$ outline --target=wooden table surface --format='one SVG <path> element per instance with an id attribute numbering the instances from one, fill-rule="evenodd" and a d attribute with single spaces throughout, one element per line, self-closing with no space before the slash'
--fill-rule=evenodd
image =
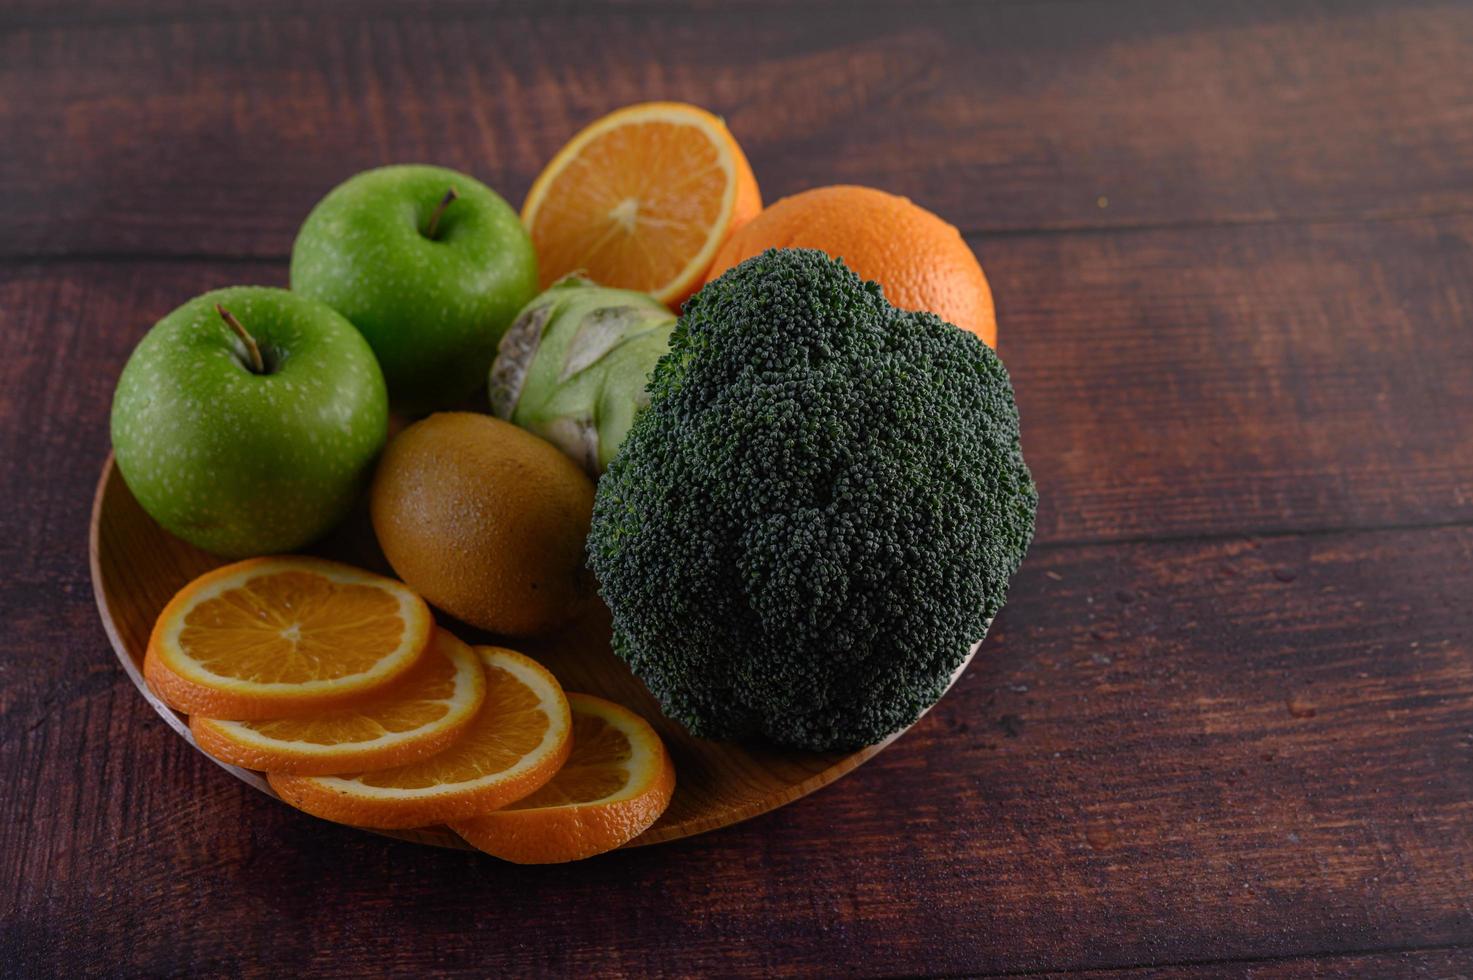
<path id="1" fill-rule="evenodd" d="M 945 2 L 533 3 L 246 0 L 8 0 L 0 10 L 0 896 L 0 975 L 610 974 L 1459 976 L 1473 973 L 1473 4 L 1445 2 Z M 1036 542 L 987 646 L 953 692 L 912 732 L 851 777 L 781 811 L 702 837 L 563 867 L 528 868 L 391 841 L 309 819 L 235 782 L 158 722 L 119 669 L 93 608 L 84 537 L 117 371 L 149 325 L 192 294 L 230 283 L 285 284 L 294 229 L 318 196 L 353 171 L 388 162 L 435 162 L 470 171 L 518 203 L 539 167 L 576 127 L 615 106 L 651 98 L 685 98 L 725 114 L 771 199 L 825 182 L 863 182 L 908 195 L 961 227 L 989 273 L 1042 502 Z"/>

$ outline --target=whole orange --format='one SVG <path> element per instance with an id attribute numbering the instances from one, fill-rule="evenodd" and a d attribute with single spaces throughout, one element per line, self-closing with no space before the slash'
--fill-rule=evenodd
<path id="1" fill-rule="evenodd" d="M 584 561 L 584 543 L 590 527 L 594 488 L 585 473 L 557 448 L 520 428 L 490 416 L 461 412 L 442 412 L 410 425 L 387 444 L 370 489 L 370 515 L 381 549 L 400 578 L 432 604 L 470 624 L 501 634 L 524 635 L 546 631 L 581 613 L 594 596 L 594 583 Z"/>
<path id="2" fill-rule="evenodd" d="M 835 185 L 802 192 L 777 201 L 733 233 L 717 254 L 705 281 L 711 281 L 733 266 L 770 248 L 815 248 L 842 260 L 863 279 L 879 281 L 889 302 L 903 309 L 931 311 L 954 325 L 978 335 L 988 346 L 996 346 L 996 323 L 990 286 L 978 261 L 955 227 L 904 197 L 857 185 Z"/>

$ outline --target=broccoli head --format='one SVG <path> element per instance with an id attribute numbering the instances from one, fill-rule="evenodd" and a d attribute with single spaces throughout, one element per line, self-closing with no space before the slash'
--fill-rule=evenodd
<path id="1" fill-rule="evenodd" d="M 1008 373 L 993 351 L 973 336 L 927 313 L 904 312 L 888 304 L 879 288 L 816 250 L 770 250 L 728 271 L 689 301 L 650 380 L 651 405 L 638 419 L 598 486 L 588 549 L 591 564 L 613 617 L 615 650 L 658 699 L 666 713 L 699 737 L 724 738 L 761 735 L 781 743 L 818 750 L 847 749 L 876 742 L 912 722 L 935 700 L 1000 607 L 1032 537 L 1037 493 L 1021 452 L 1018 418 Z"/>

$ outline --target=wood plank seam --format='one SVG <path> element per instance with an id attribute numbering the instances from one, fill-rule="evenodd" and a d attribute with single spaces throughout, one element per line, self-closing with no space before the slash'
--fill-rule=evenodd
<path id="1" fill-rule="evenodd" d="M 23 30 L 67 31 L 142 26 L 180 26 L 194 24 L 229 24 L 257 20 L 261 14 L 247 7 L 236 13 L 219 10 L 205 4 L 163 14 L 126 13 L 109 16 L 92 11 L 83 16 L 53 13 L 54 7 L 43 14 L 30 13 L 0 17 L 0 33 Z M 414 9 L 415 17 L 450 24 L 479 25 L 525 17 L 532 14 L 577 15 L 585 12 L 578 4 L 569 2 L 562 6 L 542 0 L 526 0 L 522 3 L 449 5 L 449 9 L 421 5 Z M 640 18 L 664 13 L 687 15 L 693 12 L 720 10 L 718 5 L 665 0 L 626 0 L 620 6 L 599 11 L 602 17 Z M 993 9 L 1101 6 L 1104 0 L 984 0 L 985 6 Z M 894 0 L 842 0 L 829 6 L 848 12 L 894 10 Z M 976 0 L 926 0 L 916 5 L 929 12 L 972 11 L 978 6 Z M 388 5 L 356 14 L 359 23 L 391 23 L 403 20 L 403 13 Z M 746 0 L 742 9 L 757 14 L 764 12 L 783 12 L 792 9 L 789 0 Z"/>
<path id="2" fill-rule="evenodd" d="M 965 238 L 987 240 L 1080 234 L 1097 236 L 1121 232 L 1187 231 L 1234 228 L 1273 227 L 1318 227 L 1344 225 L 1357 225 L 1451 218 L 1473 215 L 1473 208 L 1403 208 L 1384 211 L 1370 211 L 1363 213 L 1341 212 L 1252 216 L 1226 216 L 1209 219 L 1189 219 L 1178 221 L 1129 221 L 1112 224 L 1057 223 L 999 228 L 964 228 L 959 231 Z"/>
<path id="3" fill-rule="evenodd" d="M 1439 952 L 1456 952 L 1473 949 L 1473 941 L 1466 943 L 1423 945 L 1395 945 L 1362 949 L 1328 950 L 1280 955 L 1170 960 L 1110 967 L 1095 966 L 1029 969 L 978 974 L 965 972 L 953 972 L 923 975 L 916 980 L 958 980 L 965 977 L 987 980 L 1020 977 L 1130 973 L 1166 969 L 1220 966 L 1249 966 L 1325 959 L 1404 954 L 1410 955 Z"/>
<path id="4" fill-rule="evenodd" d="M 1473 526 L 1473 519 L 1420 522 L 1381 522 L 1362 524 L 1329 525 L 1305 528 L 1280 527 L 1248 528 L 1220 531 L 1194 532 L 1178 534 L 1067 538 L 1036 541 L 1030 546 L 1030 553 L 1069 548 L 1084 550 L 1145 545 L 1208 543 L 1246 538 L 1263 539 L 1314 538 L 1382 532 L 1447 530 Z"/>
<path id="5" fill-rule="evenodd" d="M 1174 222 L 1127 222 L 1116 224 L 1048 224 L 1020 227 L 958 229 L 963 238 L 978 241 L 1043 237 L 1084 236 L 1175 231 L 1269 227 L 1297 228 L 1347 225 L 1358 226 L 1411 221 L 1450 219 L 1473 216 L 1473 208 L 1436 209 L 1430 208 L 1368 213 L 1332 213 L 1309 215 L 1248 216 Z M 86 263 L 245 263 L 286 266 L 290 261 L 290 253 L 254 253 L 119 251 L 0 252 L 0 266 L 58 264 L 69 262 Z"/>

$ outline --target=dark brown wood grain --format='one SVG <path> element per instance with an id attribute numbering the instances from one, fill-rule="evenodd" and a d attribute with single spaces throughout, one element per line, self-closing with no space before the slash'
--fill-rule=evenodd
<path id="1" fill-rule="evenodd" d="M 1206 947 L 1219 957 L 1251 955 L 1281 908 L 1318 906 L 1273 948 L 1295 952 L 1392 940 L 1404 930 L 1425 940 L 1456 940 L 1470 924 L 1455 902 L 1467 841 L 1469 672 L 1461 595 L 1473 546 L 1461 528 L 1393 533 L 1153 546 L 1041 549 L 1029 563 L 989 653 L 927 725 L 894 748 L 897 761 L 858 776 L 860 803 L 834 811 L 842 786 L 812 800 L 815 816 L 798 819 L 796 836 L 837 825 L 849 845 L 842 860 L 803 848 L 782 860 L 789 884 L 814 865 L 816 877 L 796 907 L 852 874 L 909 887 L 896 919 L 918 930 L 926 910 L 945 914 L 893 952 L 892 967 L 931 962 L 943 929 L 957 929 L 953 967 L 1123 963 L 1157 952 L 1138 937 L 1167 937 L 1161 957 Z M 105 444 L 105 413 L 113 375 L 138 335 L 179 296 L 240 279 L 276 281 L 275 265 L 91 264 L 9 268 L 0 295 L 8 316 L 0 391 L 30 395 L 5 405 L 4 456 L 28 461 L 5 472 L 14 532 L 4 541 L 6 621 L 19 626 L 1 716 L 14 754 L 0 769 L 31 774 L 14 789 L 6 880 L 17 882 L 17 922 L 28 922 L 57 878 L 105 883 L 143 873 L 125 865 L 75 865 L 76 849 L 117 862 L 133 859 L 128 842 L 149 842 L 137 860 L 157 860 L 161 840 L 211 856 L 236 832 L 269 852 L 283 832 L 307 849 L 325 827 L 241 800 L 210 765 L 178 750 L 113 668 L 88 599 L 82 549 L 48 551 L 63 530 L 85 525 L 86 499 L 60 490 L 91 471 Z M 697 867 L 728 861 L 734 876 L 752 848 L 764 848 L 766 821 L 702 843 Z M 1089 363 L 1088 349 L 1066 359 L 1066 332 L 1008 354 L 1023 392 L 1030 363 Z M 113 954 L 141 968 L 165 969 L 206 953 L 205 946 L 128 951 L 98 932 Z M 1074 922 L 1075 942 L 988 951 L 987 934 L 1040 935 Z M 794 927 L 792 940 L 744 962 L 765 969 L 821 935 Z M 46 832 L 71 813 L 109 821 L 59 841 Z M 707 914 L 756 915 L 754 907 L 713 892 Z M 861 921 L 895 898 L 879 891 L 849 914 Z M 1123 935 L 1137 940 L 1102 960 L 1093 951 Z M 716 963 L 716 946 L 699 946 L 692 968 Z M 1124 402 L 1151 396 L 1148 387 L 1119 389 Z M 333 838 L 357 862 L 368 846 Z M 869 933 L 846 948 L 870 958 Z M 638 933 L 628 966 L 655 935 Z M 1020 283 L 1003 294 L 1050 294 Z M 667 947 L 660 962 L 678 969 L 678 951 Z M 899 850 L 888 826 L 917 844 Z M 471 865 L 495 882 L 504 871 Z M 781 905 L 781 885 L 763 899 Z"/>
<path id="2" fill-rule="evenodd" d="M 1473 971 L 1473 952 L 1466 947 L 1440 948 L 1324 956 L 1263 957 L 1240 960 L 1102 970 L 1034 973 L 1025 974 L 1040 980 L 1199 980 L 1203 978 L 1244 978 L 1248 980 L 1300 980 L 1304 978 L 1375 978 L 1379 980 L 1399 980 L 1403 978 L 1422 978 L 1426 980 L 1461 980 Z"/>
<path id="3" fill-rule="evenodd" d="M 353 973 L 415 965 L 429 948 L 444 968 L 576 972 L 605 967 L 629 973 L 818 970 L 837 961 L 864 965 L 866 973 L 1014 970 L 1281 956 L 1421 943 L 1464 944 L 1473 934 L 1466 884 L 1473 876 L 1473 614 L 1465 590 L 1473 530 L 1463 528 L 1048 549 L 1032 556 L 987 648 L 953 691 L 908 736 L 851 777 L 793 806 L 723 832 L 562 868 L 518 869 L 471 856 L 385 841 L 308 819 L 234 782 L 162 725 L 111 664 L 99 627 L 88 621 L 54 623 L 17 652 L 24 662 L 47 658 L 56 680 L 7 709 L 0 765 L 14 780 L 0 804 L 0 881 L 16 906 L 7 916 L 7 945 L 40 973 L 88 951 L 138 972 L 170 972 L 241 956 L 247 973 L 328 965 Z M 188 908 L 191 929 L 164 928 Z"/>
<path id="4" fill-rule="evenodd" d="M 996 231 L 1468 211 L 1473 189 L 1464 177 L 1473 142 L 1464 111 L 1473 98 L 1473 8 L 1439 3 L 1287 3 L 1264 0 L 1215 8 L 1156 0 L 936 5 L 917 16 L 907 4 L 820 5 L 799 16 L 773 3 L 682 13 L 677 5 L 632 3 L 614 8 L 376 4 L 366 9 L 281 2 L 199 11 L 173 3 L 151 18 L 138 0 L 130 15 L 73 13 L 43 3 L 0 36 L 0 255 L 113 253 L 285 255 L 305 211 L 346 173 L 382 163 L 428 161 L 469 170 L 517 203 L 542 164 L 579 126 L 618 105 L 650 98 L 684 98 L 723 112 L 745 147 L 768 199 L 824 183 L 863 182 L 911 196 L 967 231 Z"/>
<path id="5" fill-rule="evenodd" d="M 1040 540 L 1098 540 L 1230 532 L 1468 521 L 1473 510 L 1473 216 L 1368 222 L 1139 230 L 1107 234 L 1014 236 L 974 241 L 998 296 L 999 347 L 1017 389 L 1027 453 L 1041 491 Z"/>
<path id="6" fill-rule="evenodd" d="M 1473 4 L 1445 0 L 1184 4 L 1164 0 L 993 2 L 522 2 L 16 0 L 0 9 L 0 831 L 0 977 L 188 975 L 1013 975 L 1133 977 L 1473 976 L 1473 292 Z M 770 197 L 841 179 L 905 192 L 966 229 L 990 276 L 1042 501 L 1038 542 L 976 664 L 918 727 L 850 778 L 781 810 L 720 832 L 568 866 L 533 869 L 376 838 L 308 818 L 235 782 L 163 726 L 115 664 L 91 599 L 85 533 L 117 370 L 149 324 L 194 293 L 235 282 L 281 283 L 295 226 L 319 194 L 357 168 L 420 159 L 470 169 L 517 202 L 542 162 L 577 125 L 620 103 L 651 97 L 689 98 L 725 113 Z"/>

